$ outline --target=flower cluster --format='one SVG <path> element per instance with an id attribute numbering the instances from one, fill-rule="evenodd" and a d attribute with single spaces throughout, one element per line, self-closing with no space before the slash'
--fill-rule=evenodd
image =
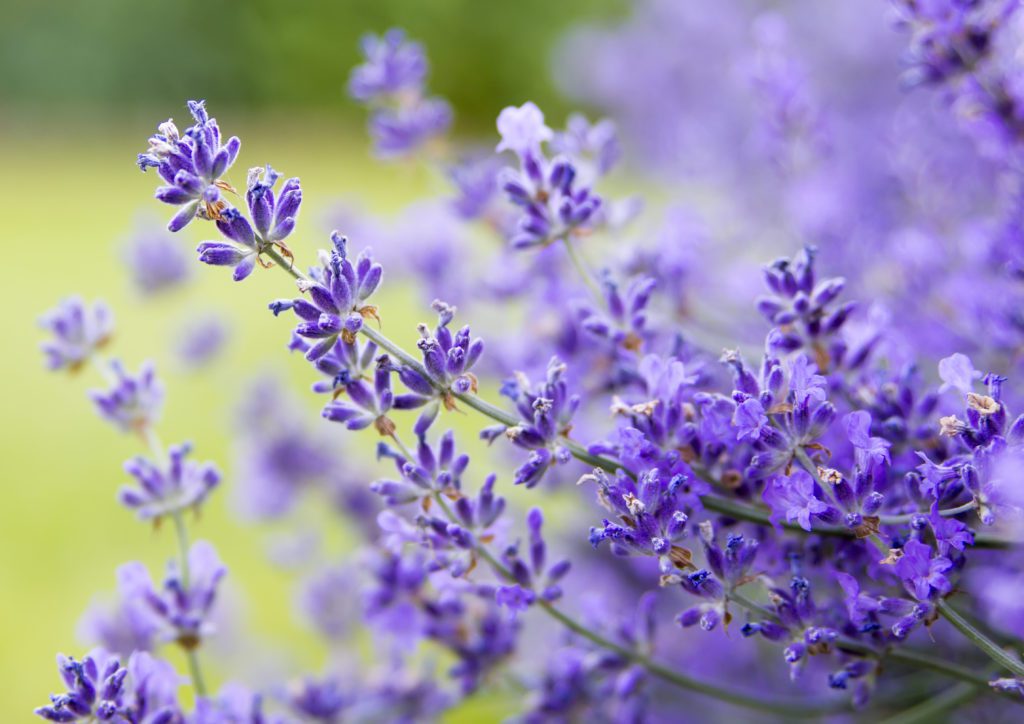
<path id="1" fill-rule="evenodd" d="M 444 133 L 452 123 L 452 112 L 446 100 L 426 96 L 425 87 L 428 65 L 423 49 L 418 43 L 407 41 L 401 29 L 391 29 L 382 36 L 366 35 L 361 44 L 365 62 L 353 70 L 349 82 L 349 93 L 356 100 L 371 107 L 369 128 L 377 153 L 384 157 L 408 154 L 429 140 Z"/>
<path id="2" fill-rule="evenodd" d="M 173 527 L 180 553 L 159 583 L 139 561 L 118 569 L 119 599 L 89 615 L 83 629 L 105 649 L 59 663 L 66 690 L 36 712 L 47 720 L 212 724 L 272 721 L 427 721 L 512 681 L 519 690 L 507 713 L 529 722 L 678 720 L 740 720 L 739 706 L 782 721 L 835 714 L 919 720 L 944 717 L 951 705 L 974 707 L 965 716 L 1000 718 L 1024 689 L 1024 667 L 1015 650 L 1021 630 L 1024 428 L 1020 375 L 1020 167 L 1013 153 L 1000 161 L 936 137 L 910 101 L 899 114 L 879 115 L 885 97 L 846 99 L 848 123 L 831 119 L 797 35 L 800 26 L 775 13 L 735 24 L 742 77 L 728 80 L 665 32 L 693 21 L 674 3 L 646 3 L 619 34 L 608 30 L 598 43 L 609 58 L 579 89 L 615 109 L 633 147 L 658 154 L 657 170 L 692 177 L 700 172 L 702 151 L 714 157 L 710 186 L 744 180 L 706 225 L 672 212 L 654 247 L 641 250 L 617 232 L 639 206 L 604 203 L 593 187 L 621 155 L 616 123 L 575 116 L 556 134 L 533 102 L 500 111 L 496 153 L 442 163 L 456 191 L 454 208 L 418 204 L 407 211 L 411 229 L 480 219 L 495 239 L 532 254 L 498 251 L 494 275 L 477 273 L 485 245 L 444 240 L 411 265 L 488 344 L 439 299 L 409 350 L 384 335 L 382 273 L 402 281 L 403 234 L 393 234 L 385 257 L 351 256 L 340 233 L 306 272 L 289 246 L 303 197 L 300 183 L 263 164 L 249 172 L 242 206 L 234 208 L 225 175 L 238 155 L 239 140 L 224 141 L 201 101 L 188 104 L 196 123 L 183 133 L 166 121 L 138 161 L 164 178 L 157 198 L 180 207 L 170 228 L 208 220 L 225 238 L 200 244 L 200 262 L 233 267 L 236 280 L 275 265 L 293 280 L 299 294 L 268 303 L 275 316 L 290 310 L 299 318 L 286 346 L 308 360 L 327 426 L 263 387 L 248 388 L 237 425 L 236 497 L 246 512 L 281 524 L 268 549 L 275 565 L 297 579 L 299 611 L 332 653 L 326 670 L 285 672 L 281 655 L 270 672 L 236 656 L 221 663 L 238 679 L 285 678 L 253 691 L 239 684 L 208 692 L 201 669 L 219 625 L 226 569 L 210 542 L 189 543 L 188 524 L 222 482 L 214 465 L 190 460 L 191 445 L 163 448 L 155 431 L 164 393 L 151 364 L 133 376 L 122 363 L 99 364 L 111 387 L 92 396 L 101 418 L 147 442 L 149 454 L 130 459 L 120 503 L 163 531 Z M 955 110 L 1019 142 L 1018 79 L 1002 45 L 1015 30 L 1017 2 L 897 2 L 911 39 L 912 81 L 947 89 Z M 451 120 L 447 104 L 424 94 L 427 62 L 421 47 L 394 31 L 364 40 L 365 63 L 352 71 L 350 93 L 372 107 L 371 136 L 382 155 L 406 154 L 442 132 Z M 49 367 L 81 369 L 111 338 L 110 312 L 71 299 L 44 319 Z M 671 100 L 697 69 L 723 81 L 724 109 L 694 108 L 698 129 Z M 746 246 L 763 229 L 802 241 L 802 250 L 759 269 Z M 178 675 L 160 658 L 165 643 L 182 648 L 195 696 L 192 712 L 177 700 Z M 489 444 L 504 439 L 526 459 L 474 454 L 461 435 L 468 424 Z M 339 557 L 310 523 L 323 518 L 346 534 L 347 556 Z M 862 123 L 892 144 L 886 160 L 850 128 Z M 754 129 L 730 121 L 754 92 Z M 763 179 L 763 146 L 742 139 L 769 139 L 773 167 Z M 324 493 L 312 507 L 297 504 L 304 489 Z M 505 150 L 516 154 L 518 167 L 499 171 Z M 367 482 L 373 463 L 395 471 Z M 758 298 L 751 282 L 761 275 L 768 295 Z M 995 174 L 1015 193 L 987 186 Z M 496 208 L 499 189 L 515 209 Z M 689 35 L 700 48 L 707 26 Z"/>

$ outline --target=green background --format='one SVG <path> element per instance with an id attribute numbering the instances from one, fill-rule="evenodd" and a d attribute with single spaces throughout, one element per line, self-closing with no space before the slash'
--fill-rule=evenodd
<path id="1" fill-rule="evenodd" d="M 567 105 L 553 91 L 548 65 L 553 44 L 575 18 L 613 17 L 624 3 L 586 0 L 503 3 L 462 1 L 334 3 L 226 2 L 141 3 L 129 0 L 51 3 L 7 0 L 0 30 L 0 204 L 4 241 L 2 294 L 5 314 L 0 525 L 0 721 L 32 721 L 29 711 L 58 686 L 55 652 L 81 654 L 76 622 L 97 594 L 114 591 L 114 571 L 124 560 L 143 560 L 157 577 L 175 547 L 170 528 L 153 531 L 115 503 L 123 459 L 141 452 L 141 442 L 97 422 L 85 390 L 104 385 L 95 368 L 57 376 L 43 371 L 36 317 L 69 293 L 106 300 L 116 312 L 117 332 L 109 351 L 135 369 L 143 359 L 155 359 L 169 393 L 160 433 L 166 443 L 193 440 L 198 458 L 215 461 L 230 474 L 232 410 L 244 382 L 264 370 L 283 372 L 302 393 L 311 379 L 305 363 L 283 351 L 288 325 L 271 323 L 264 303 L 291 291 L 283 274 L 258 270 L 245 284 L 233 284 L 224 269 L 197 268 L 189 287 L 156 300 L 143 300 L 131 289 L 117 251 L 136 227 L 140 208 L 165 221 L 169 209 L 151 199 L 157 177 L 140 175 L 133 162 L 157 122 L 171 116 L 185 122 L 184 99 L 204 96 L 226 132 L 243 137 L 242 155 L 229 180 L 244 187 L 244 168 L 266 162 L 304 180 L 304 219 L 292 243 L 300 259 L 310 259 L 321 240 L 322 216 L 341 198 L 354 199 L 362 210 L 386 214 L 439 185 L 426 170 L 408 164 L 378 164 L 369 156 L 361 112 L 342 92 L 362 34 L 400 24 L 426 44 L 432 63 L 431 89 L 452 100 L 461 134 L 488 135 L 500 107 L 532 97 L 561 120 Z M 302 668 L 319 671 L 327 652 L 293 614 L 294 575 L 267 565 L 264 550 L 274 526 L 243 524 L 232 514 L 222 489 L 193 524 L 193 536 L 212 540 L 230 568 L 230 596 L 240 601 L 239 625 L 251 632 L 243 643 L 253 651 L 287 651 Z M 232 322 L 232 340 L 225 354 L 203 374 L 187 373 L 174 364 L 171 349 L 182 318 L 216 309 Z M 392 287 L 381 298 L 388 334 L 407 342 L 423 313 L 414 308 L 409 293 Z M 508 703 L 490 696 L 454 715 L 465 720 L 492 720 Z M 197 223 L 181 234 L 181 244 L 191 247 L 205 236 Z M 298 515 L 312 521 L 324 513 L 309 504 Z M 329 545 L 344 548 L 346 532 L 337 530 Z M 312 421 L 319 401 L 305 394 Z M 214 664 L 213 682 L 224 680 Z"/>

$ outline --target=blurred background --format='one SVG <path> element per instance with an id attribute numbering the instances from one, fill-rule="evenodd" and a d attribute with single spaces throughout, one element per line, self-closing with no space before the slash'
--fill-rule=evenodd
<path id="1" fill-rule="evenodd" d="M 311 2 L 184 0 L 156 5 L 127 0 L 68 1 L 5 0 L 0 28 L 0 204 L 7 274 L 1 287 L 9 322 L 4 364 L 0 522 L 0 721 L 22 721 L 59 684 L 52 657 L 59 651 L 80 654 L 95 631 L 96 617 L 116 588 L 115 569 L 126 560 L 143 560 L 157 578 L 174 545 L 170 532 L 142 526 L 115 502 L 125 458 L 142 452 L 140 441 L 98 423 L 85 391 L 106 385 L 94 367 L 69 376 L 44 372 L 36 318 L 67 294 L 103 299 L 113 308 L 118 331 L 107 353 L 133 369 L 153 359 L 169 393 L 160 432 L 166 444 L 192 440 L 197 459 L 216 461 L 226 482 L 193 525 L 193 536 L 213 541 L 229 568 L 229 609 L 208 662 L 215 683 L 240 660 L 267 680 L 295 670 L 320 671 L 333 652 L 302 617 L 304 580 L 349 548 L 359 531 L 334 524 L 334 509 L 359 506 L 351 495 L 380 469 L 343 431 L 320 421 L 306 362 L 285 352 L 289 324 L 269 318 L 265 302 L 291 292 L 279 275 L 257 272 L 246 284 L 233 285 L 224 271 L 189 262 L 181 279 L 158 294 L 144 293 L 132 279 L 130 260 L 140 240 L 163 239 L 168 209 L 152 199 L 155 176 L 141 177 L 134 161 L 157 123 L 170 116 L 187 126 L 186 99 L 204 98 L 226 133 L 243 139 L 241 157 L 228 178 L 243 188 L 245 168 L 265 163 L 303 180 L 303 216 L 290 245 L 307 262 L 335 227 L 389 259 L 432 243 L 433 218 L 403 211 L 412 201 L 451 193 L 442 176 L 416 162 L 381 163 L 372 156 L 364 112 L 344 90 L 363 34 L 400 26 L 424 45 L 431 63 L 430 93 L 447 98 L 455 112 L 452 144 L 493 148 L 499 109 L 533 99 L 558 129 L 572 110 L 613 117 L 621 134 L 626 167 L 608 184 L 613 195 L 644 194 L 645 210 L 626 236 L 653 259 L 673 312 L 686 316 L 697 298 L 712 318 L 750 317 L 760 264 L 807 241 L 818 244 L 830 269 L 850 270 L 852 288 L 888 300 L 852 324 L 869 339 L 897 307 L 907 323 L 935 330 L 928 352 L 941 356 L 987 339 L 977 318 L 957 319 L 943 300 L 964 298 L 974 281 L 966 270 L 950 290 L 934 272 L 942 243 L 947 266 L 979 253 L 964 219 L 989 215 L 995 204 L 988 158 L 975 152 L 935 97 L 921 94 L 908 101 L 898 82 L 905 39 L 895 32 L 882 0 L 688 3 L 677 0 L 530 0 L 490 4 L 471 0 Z M 249 468 L 263 423 L 318 439 L 346 480 L 309 471 L 318 496 L 297 496 L 287 517 L 268 521 L 239 490 L 277 494 Z M 381 299 L 388 336 L 409 343 L 428 314 L 425 292 L 401 282 L 385 284 Z M 468 703 L 451 720 L 493 721 L 514 706 L 515 694 L 498 690 Z M 476 476 L 490 469 L 476 438 L 478 420 L 457 421 Z M 194 226 L 171 241 L 188 251 L 209 232 Z M 756 319 L 751 330 L 733 330 L 741 342 L 757 346 L 765 330 Z M 606 257 L 645 268 L 612 239 Z M 594 514 L 553 499 L 578 520 L 582 531 Z M 729 275 L 714 273 L 711 259 L 728 260 Z M 898 359 L 902 340 L 892 339 L 886 349 Z"/>

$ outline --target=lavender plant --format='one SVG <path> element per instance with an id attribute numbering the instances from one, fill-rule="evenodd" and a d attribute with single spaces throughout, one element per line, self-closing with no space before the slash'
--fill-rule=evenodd
<path id="1" fill-rule="evenodd" d="M 118 571 L 118 615 L 92 622 L 104 645 L 80 659 L 57 659 L 66 690 L 36 712 L 50 721 L 194 722 L 428 721 L 482 693 L 515 687 L 516 706 L 506 713 L 516 721 L 778 721 L 846 715 L 866 721 L 935 721 L 961 705 L 980 715 L 1017 717 L 1024 689 L 1019 594 L 1024 591 L 1024 396 L 1015 391 L 1021 328 L 995 293 L 980 304 L 986 324 L 1001 328 L 941 354 L 919 317 L 899 314 L 904 288 L 867 300 L 892 305 L 891 315 L 847 298 L 848 290 L 870 291 L 864 266 L 826 265 L 848 257 L 828 235 L 804 234 L 807 243 L 793 255 L 763 265 L 764 296 L 745 285 L 730 291 L 746 308 L 710 334 L 699 294 L 684 304 L 660 253 L 616 255 L 632 211 L 596 190 L 621 148 L 613 123 L 573 116 L 563 133 L 548 127 L 533 102 L 506 108 L 496 117 L 501 157 L 441 163 L 442 176 L 453 183 L 449 212 L 494 238 L 502 285 L 474 275 L 470 254 L 452 257 L 462 268 L 457 308 L 439 300 L 435 327 L 420 323 L 415 352 L 384 334 L 391 263 L 350 256 L 348 239 L 335 231 L 313 265 L 284 243 L 295 231 L 302 192 L 297 178 L 274 191 L 279 175 L 269 164 L 249 171 L 244 201 L 225 178 L 241 142 L 222 136 L 201 100 L 188 102 L 195 124 L 182 132 L 170 120 L 138 159 L 167 182 L 156 198 L 179 207 L 172 232 L 195 220 L 219 238 L 198 245 L 199 262 L 233 267 L 236 281 L 257 267 L 280 269 L 283 298 L 268 303 L 274 317 L 291 310 L 299 320 L 281 346 L 301 353 L 312 367 L 313 392 L 326 395 L 322 417 L 395 469 L 386 477 L 347 488 L 341 509 L 360 523 L 361 551 L 305 582 L 300 607 L 331 644 L 365 623 L 377 654 L 374 666 L 304 674 L 289 687 L 206 687 L 202 662 L 226 568 L 208 542 L 189 542 L 188 511 L 197 510 L 221 483 L 213 466 L 190 460 L 191 446 L 163 448 L 155 432 L 163 391 L 150 365 L 136 377 L 99 357 L 111 334 L 110 312 L 69 300 L 43 320 L 53 337 L 44 347 L 50 368 L 76 370 L 90 361 L 109 378 L 111 390 L 92 395 L 101 417 L 149 446 L 125 466 L 132 479 L 119 501 L 142 519 L 169 523 L 179 548 L 160 586 L 141 563 L 128 563 Z M 982 153 L 997 139 L 1005 150 L 1000 174 L 1015 179 L 1019 173 L 1020 123 L 1011 100 L 1021 80 L 1020 54 L 1005 58 L 996 39 L 1020 26 L 1019 2 L 897 2 L 902 24 L 912 31 L 909 80 L 946 89 L 953 114 L 985 115 Z M 443 133 L 451 112 L 443 101 L 424 96 L 424 49 L 392 31 L 363 45 L 366 61 L 352 73 L 350 94 L 371 106 L 371 136 L 382 155 L 418 154 L 424 140 Z M 776 17 L 757 21 L 754 74 L 759 112 L 770 114 L 773 158 L 795 158 L 785 144 L 800 140 L 800 167 L 784 171 L 797 184 L 809 165 L 828 164 L 826 125 Z M 267 517 L 287 516 L 300 491 L 329 479 L 337 449 L 273 406 L 248 413 L 252 509 Z M 975 267 L 942 270 L 950 280 L 1019 273 L 1018 248 L 989 240 Z M 450 427 L 467 414 L 493 449 L 479 473 Z M 162 643 L 186 653 L 195 706 L 176 694 L 180 678 L 160 657 Z M 425 664 L 421 652 L 438 652 L 443 666 Z M 666 257 L 689 274 L 685 254 Z"/>

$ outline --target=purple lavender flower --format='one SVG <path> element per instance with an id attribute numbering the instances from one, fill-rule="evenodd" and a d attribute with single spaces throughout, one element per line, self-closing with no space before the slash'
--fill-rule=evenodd
<path id="1" fill-rule="evenodd" d="M 816 282 L 814 264 L 816 249 L 807 246 L 793 259 L 779 259 L 764 270 L 765 280 L 773 295 L 758 299 L 758 311 L 779 328 L 779 333 L 772 341 L 773 347 L 783 353 L 809 346 L 813 351 L 818 366 L 823 370 L 841 362 L 846 350 L 842 342 L 833 339 L 856 306 L 851 302 L 835 309 L 830 306 L 845 288 L 846 280 L 838 277 Z"/>
<path id="2" fill-rule="evenodd" d="M 141 520 L 158 520 L 166 515 L 174 515 L 191 508 L 197 510 L 220 481 L 220 474 L 212 463 L 199 463 L 185 459 L 191 451 L 191 444 L 170 447 L 167 463 L 159 465 L 139 456 L 125 463 L 125 470 L 136 479 L 137 487 L 122 487 L 119 497 L 122 504 L 136 511 Z"/>
<path id="3" fill-rule="evenodd" d="M 146 295 L 156 295 L 182 285 L 191 276 L 191 268 L 183 248 L 177 240 L 163 233 L 155 233 L 147 229 L 139 229 L 123 250 L 123 260 L 129 272 L 132 282 L 138 291 Z"/>
<path id="4" fill-rule="evenodd" d="M 533 103 L 526 103 L 521 108 L 507 107 L 498 117 L 498 129 L 502 139 L 496 151 L 513 150 L 520 158 L 520 170 L 506 169 L 502 172 L 500 184 L 511 202 L 523 209 L 517 231 L 511 238 L 512 247 L 518 249 L 546 246 L 582 232 L 591 218 L 601 206 L 601 200 L 587 185 L 574 186 L 577 176 L 577 170 L 568 158 L 559 156 L 549 160 L 544 156 L 541 145 L 553 137 L 551 130 L 545 125 L 543 115 Z"/>
<path id="5" fill-rule="evenodd" d="M 298 336 L 316 341 L 306 352 L 306 358 L 314 362 L 327 354 L 340 338 L 349 344 L 353 343 L 366 318 L 371 317 L 379 320 L 376 307 L 365 303 L 379 286 L 383 271 L 382 267 L 374 262 L 366 251 L 353 262 L 348 259 L 346 238 L 334 231 L 331 236 L 333 248 L 329 255 L 322 254 L 323 266 L 314 273 L 311 280 L 298 283 L 300 291 L 309 294 L 310 299 L 279 300 L 271 303 L 270 308 L 276 315 L 291 308 L 302 321 L 296 329 Z"/>
<path id="6" fill-rule="evenodd" d="M 344 389 L 348 399 L 337 398 L 322 409 L 322 416 L 331 421 L 345 424 L 348 429 L 354 430 L 364 429 L 372 424 L 381 436 L 392 436 L 395 431 L 395 424 L 387 415 L 395 403 L 395 396 L 391 387 L 392 365 L 387 355 L 382 355 L 377 358 L 372 387 L 359 379 L 349 382 Z"/>
<path id="7" fill-rule="evenodd" d="M 811 517 L 824 515 L 832 509 L 820 499 L 824 494 L 810 475 L 802 470 L 794 470 L 790 476 L 775 475 L 767 481 L 763 496 L 765 503 L 772 509 L 772 522 L 776 524 L 781 517 L 790 522 L 796 521 L 803 529 L 808 531 L 812 529 Z"/>
<path id="8" fill-rule="evenodd" d="M 975 370 L 969 357 L 960 353 L 956 353 L 939 361 L 938 369 L 943 383 L 939 391 L 944 392 L 950 389 L 955 389 L 966 395 L 973 391 L 975 380 L 982 378 L 981 372 Z"/>
<path id="9" fill-rule="evenodd" d="M 305 617 L 317 632 L 332 641 L 341 641 L 349 631 L 356 614 L 352 593 L 354 573 L 348 566 L 331 566 L 319 570 L 304 581 L 298 599 L 299 607 Z"/>
<path id="10" fill-rule="evenodd" d="M 95 650 L 79 661 L 63 655 L 57 657 L 58 668 L 68 690 L 65 694 L 51 696 L 51 704 L 36 709 L 35 713 L 42 718 L 53 722 L 100 721 L 124 724 L 143 721 L 164 724 L 181 720 L 182 714 L 178 707 L 175 694 L 179 683 L 173 668 L 144 652 L 133 653 L 126 667 L 121 666 L 119 659 L 101 650 Z"/>
<path id="11" fill-rule="evenodd" d="M 108 342 L 113 332 L 113 317 L 107 306 L 101 302 L 96 302 L 90 307 L 75 296 L 62 301 L 58 306 L 41 317 L 39 321 L 40 326 L 52 334 L 52 338 L 40 345 L 47 358 L 47 367 L 52 371 L 67 369 L 73 372 L 81 368 L 93 354 Z"/>
<path id="12" fill-rule="evenodd" d="M 638 555 L 657 557 L 661 575 L 673 575 L 677 570 L 691 567 L 692 551 L 678 544 L 687 534 L 688 515 L 680 508 L 679 493 L 688 478 L 681 472 L 668 479 L 658 470 L 649 471 L 635 480 L 621 473 L 612 478 L 602 471 L 596 469 L 591 476 L 586 476 L 580 480 L 597 482 L 599 500 L 621 523 L 605 520 L 602 528 L 591 527 L 589 539 L 595 549 L 602 541 L 608 541 L 613 553 L 620 556 Z"/>
<path id="13" fill-rule="evenodd" d="M 411 152 L 430 140 L 444 133 L 452 123 L 453 115 L 447 102 L 441 99 L 430 98 L 421 100 L 415 105 L 397 110 L 385 109 L 376 110 L 370 115 L 369 128 L 378 155 L 384 158 L 403 155 Z"/>
<path id="14" fill-rule="evenodd" d="M 181 230 L 197 215 L 201 218 L 219 220 L 226 207 L 221 198 L 221 190 L 234 191 L 221 177 L 232 165 L 240 149 L 240 140 L 233 136 L 222 146 L 220 130 L 215 119 L 210 118 L 205 108 L 205 101 L 188 101 L 188 108 L 196 123 L 182 134 L 170 119 L 158 126 L 158 132 L 150 138 L 148 151 L 138 155 L 138 166 L 143 171 L 150 167 L 156 168 L 157 172 L 168 185 L 157 188 L 156 198 L 165 203 L 182 207 L 171 220 L 168 228 L 173 232 Z"/>
<path id="15" fill-rule="evenodd" d="M 601 285 L 606 309 L 597 309 L 589 304 L 583 305 L 579 313 L 581 327 L 592 336 L 632 351 L 639 351 L 643 346 L 645 337 L 650 336 L 647 330 L 647 308 L 656 285 L 656 280 L 648 277 L 638 277 L 631 280 L 623 293 L 610 273 L 602 274 Z"/>
<path id="16" fill-rule="evenodd" d="M 933 558 L 931 547 L 915 539 L 910 539 L 903 545 L 902 554 L 896 562 L 894 570 L 903 582 L 906 589 L 920 601 L 926 601 L 932 597 L 931 590 L 943 596 L 953 588 L 945 573 L 952 567 L 951 560 L 938 556 Z"/>
<path id="17" fill-rule="evenodd" d="M 257 237 L 250 223 L 236 208 L 225 208 L 219 212 L 214 224 L 229 241 L 203 241 L 196 248 L 200 262 L 215 266 L 233 266 L 233 280 L 240 281 L 246 279 L 254 270 L 264 245 Z"/>
<path id="18" fill-rule="evenodd" d="M 572 429 L 572 420 L 580 404 L 580 397 L 569 393 L 565 380 L 566 366 L 556 357 L 549 360 L 545 381 L 532 385 L 525 374 L 519 373 L 502 386 L 502 394 L 515 403 L 517 412 L 524 422 L 509 428 L 503 425 L 487 428 L 481 432 L 481 438 L 491 441 L 503 434 L 515 445 L 532 452 L 529 458 L 514 473 L 514 484 L 531 488 L 538 484 L 550 467 L 555 464 L 567 464 L 571 459 L 571 454 L 564 444 L 564 439 Z"/>
<path id="19" fill-rule="evenodd" d="M 144 363 L 137 376 L 129 375 L 119 361 L 115 360 L 109 364 L 116 381 L 107 392 L 92 391 L 90 395 L 100 416 L 122 432 L 146 433 L 159 419 L 164 399 L 164 388 L 156 376 L 155 367 L 151 362 Z"/>
<path id="20" fill-rule="evenodd" d="M 290 687 L 286 699 L 287 706 L 305 721 L 320 722 L 327 724 L 340 721 L 344 711 L 352 702 L 352 695 L 343 690 L 341 684 L 336 678 L 329 676 L 319 680 L 308 677 Z"/>
<path id="21" fill-rule="evenodd" d="M 158 627 L 144 604 L 138 601 L 117 600 L 113 602 L 91 604 L 80 620 L 78 626 L 79 637 L 86 642 L 95 644 L 104 650 L 126 658 L 136 651 L 153 651 L 157 644 Z"/>
<path id="22" fill-rule="evenodd" d="M 608 173 L 618 161 L 621 155 L 621 150 L 615 125 L 609 118 L 592 124 L 583 114 L 574 113 L 568 117 L 565 131 L 553 134 L 549 140 L 553 151 L 570 157 L 586 183 L 592 183 L 599 177 Z"/>
<path id="23" fill-rule="evenodd" d="M 469 456 L 463 453 L 456 455 L 454 433 L 450 430 L 442 435 L 435 450 L 427 443 L 425 431 L 419 436 L 414 459 L 409 460 L 403 455 L 391 449 L 384 443 L 379 443 L 378 456 L 386 456 L 394 459 L 401 481 L 379 480 L 371 485 L 371 490 L 384 498 L 389 505 L 399 505 L 419 500 L 440 493 L 456 498 L 460 496 L 461 477 L 469 463 Z"/>
<path id="24" fill-rule="evenodd" d="M 287 247 L 281 242 L 293 232 L 302 200 L 302 193 L 299 178 L 287 178 L 276 197 L 273 189 L 281 175 L 268 165 L 264 168 L 256 167 L 248 171 L 246 199 L 255 231 L 264 242 L 271 242 L 287 252 Z M 287 258 L 291 258 L 289 251 Z"/>
<path id="25" fill-rule="evenodd" d="M 169 563 L 162 591 L 157 591 L 154 587 L 148 571 L 143 564 L 136 562 L 123 565 L 118 569 L 119 589 L 125 601 L 138 601 L 145 604 L 156 622 L 160 623 L 165 639 L 176 642 L 186 649 L 195 649 L 212 631 L 209 616 L 215 601 L 218 584 L 227 572 L 212 546 L 203 540 L 192 545 L 188 555 L 188 570 L 187 574 L 175 560 Z"/>
<path id="26" fill-rule="evenodd" d="M 497 127 L 501 140 L 495 149 L 498 153 L 509 149 L 522 158 L 531 154 L 538 155 L 544 142 L 550 141 L 555 135 L 545 124 L 543 112 L 532 102 L 526 102 L 520 107 L 509 106 L 502 110 L 497 119 Z"/>
<path id="27" fill-rule="evenodd" d="M 418 43 L 406 40 L 404 31 L 394 27 L 380 37 L 370 34 L 361 39 L 361 49 L 365 58 L 365 63 L 353 69 L 349 82 L 349 91 L 353 98 L 362 101 L 370 101 L 382 96 L 393 95 L 409 89 L 418 89 L 426 79 L 428 64 L 422 46 Z"/>
<path id="28" fill-rule="evenodd" d="M 361 43 L 365 62 L 353 70 L 349 82 L 349 93 L 355 99 L 369 105 L 371 109 L 369 126 L 378 156 L 387 157 L 403 155 L 413 151 L 429 140 L 444 133 L 452 123 L 452 112 L 447 102 L 441 99 L 425 97 L 425 86 L 428 64 L 422 47 L 418 43 L 406 42 L 404 32 L 399 29 L 391 29 L 382 37 L 366 35 Z"/>
<path id="29" fill-rule="evenodd" d="M 177 346 L 177 356 L 184 365 L 191 370 L 197 370 L 209 364 L 220 355 L 230 338 L 230 331 L 225 321 L 213 314 L 197 320 L 189 320 L 185 326 L 180 330 Z"/>
<path id="30" fill-rule="evenodd" d="M 549 565 L 547 559 L 547 545 L 542 534 L 543 514 L 539 508 L 532 508 L 527 515 L 527 524 L 529 533 L 527 557 L 525 561 L 520 554 L 518 544 L 508 547 L 503 554 L 503 561 L 510 570 L 515 581 L 514 585 L 497 587 L 494 598 L 498 604 L 513 611 L 525 610 L 539 599 L 548 602 L 560 599 L 563 593 L 560 582 L 570 570 L 571 562 L 566 558 Z"/>
<path id="31" fill-rule="evenodd" d="M 484 345 L 482 339 L 472 337 L 468 324 L 454 334 L 448 327 L 455 315 L 456 308 L 436 299 L 431 307 L 438 313 L 438 322 L 433 331 L 423 322 L 417 327 L 421 339 L 416 343 L 422 355 L 424 368 L 429 377 L 425 377 L 417 370 L 404 366 L 399 369 L 399 376 L 411 393 L 402 397 L 402 406 L 407 409 L 425 404 L 429 399 L 439 397 L 449 411 L 455 409 L 454 394 L 476 393 L 479 383 L 472 369 L 482 356 Z M 422 417 L 419 425 L 428 425 L 436 411 L 429 408 Z"/>

